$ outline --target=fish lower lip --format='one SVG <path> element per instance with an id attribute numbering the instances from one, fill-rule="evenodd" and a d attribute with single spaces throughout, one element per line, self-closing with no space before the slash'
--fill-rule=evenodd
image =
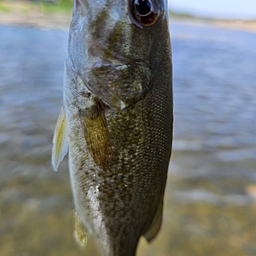
<path id="1" fill-rule="evenodd" d="M 107 69 L 122 69 L 126 68 L 130 66 L 130 64 L 103 64 L 99 66 L 97 67 L 98 66 L 94 67 L 98 69 L 99 72 L 101 68 L 103 71 Z"/>
<path id="2" fill-rule="evenodd" d="M 111 69 L 119 70 L 132 67 L 133 66 L 141 65 L 142 66 L 148 67 L 150 65 L 148 65 L 144 62 L 140 60 L 134 60 L 130 62 L 118 63 L 118 62 L 100 63 L 98 65 L 98 63 L 94 65 L 94 69 L 96 69 L 100 72 L 101 70 L 104 71 Z"/>

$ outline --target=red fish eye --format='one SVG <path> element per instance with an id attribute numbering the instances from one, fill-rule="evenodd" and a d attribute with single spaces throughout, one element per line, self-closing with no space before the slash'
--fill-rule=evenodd
<path id="1" fill-rule="evenodd" d="M 144 26 L 148 26 L 152 25 L 157 21 L 159 14 L 159 12 L 158 7 L 157 7 L 153 4 L 151 0 L 132 0 L 132 2 L 133 2 L 131 7 L 133 16 L 138 23 Z"/>

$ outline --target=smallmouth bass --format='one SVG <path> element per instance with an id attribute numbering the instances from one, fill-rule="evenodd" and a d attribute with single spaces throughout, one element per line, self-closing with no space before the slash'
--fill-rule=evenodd
<path id="1" fill-rule="evenodd" d="M 75 234 L 80 243 L 86 245 L 87 234 L 93 233 L 103 256 L 135 256 L 138 240 L 142 235 L 150 242 L 157 234 L 161 225 L 164 193 L 171 150 L 172 140 L 173 107 L 172 90 L 172 66 L 167 0 L 75 0 L 72 20 L 70 27 L 67 53 L 65 65 L 63 106 L 56 125 L 53 141 L 52 164 L 55 171 L 67 153 L 69 157 L 69 168 L 75 207 Z"/>

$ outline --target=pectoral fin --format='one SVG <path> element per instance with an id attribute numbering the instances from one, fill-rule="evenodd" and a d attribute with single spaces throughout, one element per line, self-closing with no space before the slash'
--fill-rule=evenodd
<path id="1" fill-rule="evenodd" d="M 162 221 L 163 202 L 163 200 L 162 199 L 158 207 L 158 209 L 154 218 L 151 224 L 151 225 L 147 231 L 144 235 L 148 242 L 150 242 L 155 238 L 157 234 L 160 229 Z"/>
<path id="2" fill-rule="evenodd" d="M 54 171 L 57 171 L 60 163 L 64 158 L 68 151 L 67 131 L 66 119 L 65 114 L 63 107 L 62 107 L 57 121 L 54 133 L 53 141 L 52 156 L 52 164 Z"/>
<path id="3" fill-rule="evenodd" d="M 103 169 L 107 168 L 107 164 L 109 159 L 111 156 L 111 149 L 107 126 L 104 114 L 99 105 L 95 105 L 88 113 L 83 113 L 82 118 L 84 126 L 84 132 L 88 147 L 89 151 L 95 162 L 97 164 L 103 168 Z"/>
<path id="4" fill-rule="evenodd" d="M 74 214 L 74 238 L 77 243 L 82 247 L 85 247 L 87 244 L 87 240 L 88 240 L 87 236 L 87 232 L 85 227 L 80 216 L 79 215 L 75 209 Z"/>

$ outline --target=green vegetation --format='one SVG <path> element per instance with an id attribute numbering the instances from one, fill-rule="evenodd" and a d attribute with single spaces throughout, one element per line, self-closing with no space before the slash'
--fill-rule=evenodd
<path id="1" fill-rule="evenodd" d="M 13 12 L 18 13 L 24 13 L 28 12 L 35 11 L 35 10 L 43 13 L 50 13 L 54 12 L 58 13 L 63 12 L 71 12 L 73 5 L 73 1 L 75 0 L 43 0 L 45 1 L 37 0 L 33 0 L 27 1 L 23 0 L 18 2 L 14 1 L 1 1 L 0 4 L 0 12 L 5 13 L 9 13 Z"/>
<path id="2" fill-rule="evenodd" d="M 48 12 L 48 11 L 52 12 L 52 11 L 56 12 L 63 11 L 71 11 L 73 6 L 73 0 L 61 0 L 59 1 L 52 2 L 48 1 L 38 1 L 42 10 L 43 11 Z"/>
<path id="3" fill-rule="evenodd" d="M 0 2 L 0 12 L 10 12 L 11 10 L 12 9 L 4 4 L 5 3 Z"/>

